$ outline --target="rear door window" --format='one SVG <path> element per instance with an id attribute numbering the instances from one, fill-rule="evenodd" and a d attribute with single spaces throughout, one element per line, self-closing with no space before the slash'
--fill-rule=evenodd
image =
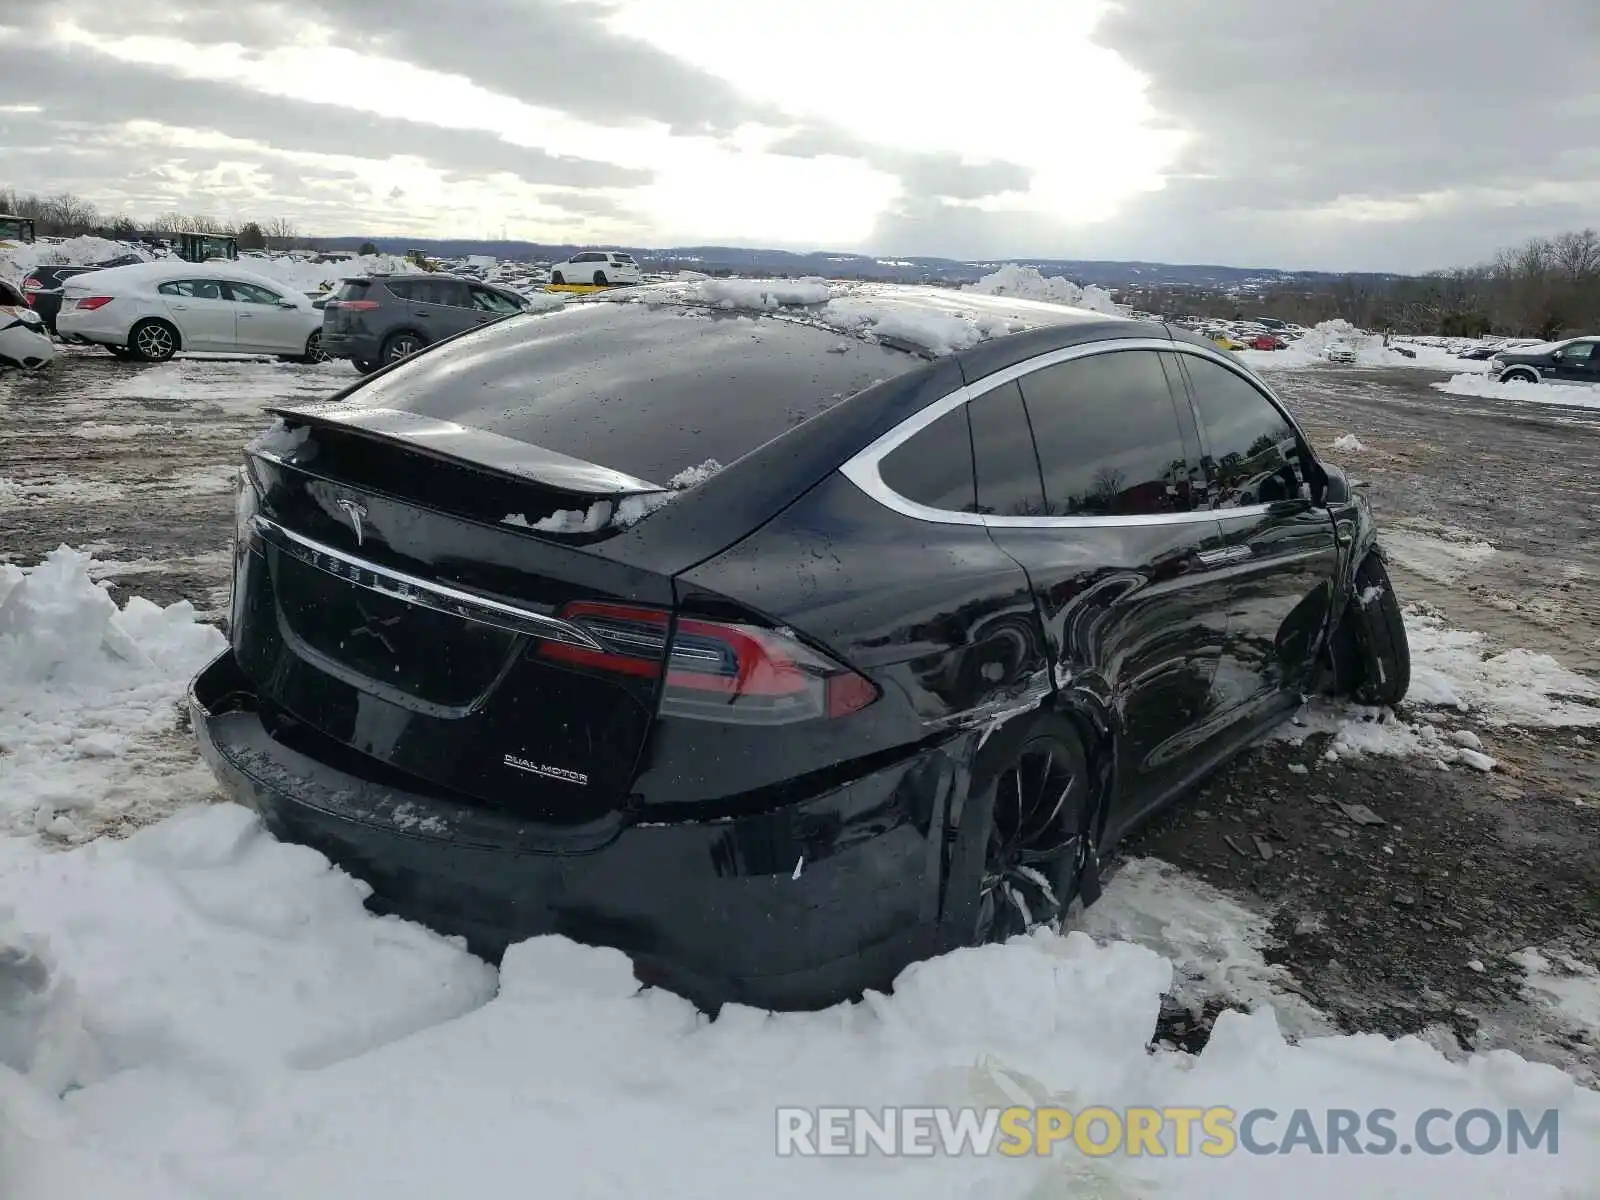
<path id="1" fill-rule="evenodd" d="M 879 464 L 879 475 L 887 486 L 898 495 L 926 507 L 950 511 L 973 511 L 975 506 L 972 446 L 965 406 L 958 406 L 920 431 L 889 454 Z"/>
<path id="2" fill-rule="evenodd" d="M 1130 350 L 1092 355 L 1060 363 L 1026 375 L 1019 381 L 1039 459 L 1048 514 L 1058 516 L 1156 515 L 1189 511 L 1192 505 L 1188 466 L 1177 408 L 1160 358 L 1155 351 Z"/>
<path id="3" fill-rule="evenodd" d="M 1217 363 L 1194 355 L 1181 356 L 1189 379 L 1200 424 L 1207 446 L 1205 463 L 1212 508 L 1231 508 L 1276 502 L 1298 497 L 1305 475 L 1298 435 L 1289 420 L 1264 393 L 1242 376 Z"/>
<path id="4" fill-rule="evenodd" d="M 978 397 L 968 405 L 973 454 L 978 512 L 999 516 L 1042 516 L 1046 511 L 1042 479 L 1020 387 L 1012 381 Z"/>
<path id="5" fill-rule="evenodd" d="M 284 297 L 261 286 L 237 281 L 227 281 L 226 288 L 235 302 L 260 305 L 277 305 Z"/>
<path id="6" fill-rule="evenodd" d="M 165 295 L 198 299 L 217 300 L 226 300 L 220 281 L 209 279 L 170 280 L 158 285 L 158 293 Z"/>

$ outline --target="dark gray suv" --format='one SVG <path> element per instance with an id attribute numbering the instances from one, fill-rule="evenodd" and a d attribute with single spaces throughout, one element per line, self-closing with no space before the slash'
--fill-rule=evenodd
<path id="1" fill-rule="evenodd" d="M 324 307 L 322 345 L 327 356 L 351 359 L 365 373 L 407 356 L 439 340 L 524 311 L 528 305 L 514 292 L 460 276 L 434 273 L 425 274 L 348 278 Z"/>

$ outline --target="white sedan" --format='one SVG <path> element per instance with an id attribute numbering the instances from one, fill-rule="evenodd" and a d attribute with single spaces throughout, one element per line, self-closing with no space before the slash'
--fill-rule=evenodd
<path id="1" fill-rule="evenodd" d="M 39 317 L 27 304 L 21 292 L 4 279 L 0 279 L 0 370 L 15 369 L 30 370 L 49 365 L 55 358 L 55 349 Z"/>
<path id="2" fill-rule="evenodd" d="M 107 346 L 116 356 L 154 362 L 164 361 L 181 352 L 267 354 L 300 361 L 320 361 L 322 314 L 307 296 L 235 265 L 169 261 L 131 265 L 77 275 L 66 281 L 56 330 L 63 339 Z"/>

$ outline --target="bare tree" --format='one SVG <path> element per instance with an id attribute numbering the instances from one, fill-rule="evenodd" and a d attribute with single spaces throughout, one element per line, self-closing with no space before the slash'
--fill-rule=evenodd
<path id="1" fill-rule="evenodd" d="M 293 248 L 299 236 L 296 225 L 287 218 L 277 217 L 261 223 L 260 228 L 265 238 L 268 247 L 274 249 L 288 249 Z"/>

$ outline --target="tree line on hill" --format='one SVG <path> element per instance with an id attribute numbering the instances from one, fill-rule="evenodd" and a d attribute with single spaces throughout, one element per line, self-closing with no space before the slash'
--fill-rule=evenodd
<path id="1" fill-rule="evenodd" d="M 114 240 L 128 240 L 143 235 L 170 236 L 181 233 L 228 235 L 236 237 L 242 250 L 310 248 L 312 241 L 301 237 L 293 221 L 283 218 L 237 223 L 202 214 L 185 214 L 173 210 L 139 222 L 127 214 L 103 214 L 94 203 L 70 193 L 46 197 L 22 193 L 10 187 L 0 187 L 0 213 L 34 220 L 36 235 L 65 237 L 98 236 Z"/>
<path id="2" fill-rule="evenodd" d="M 1175 288 L 1131 289 L 1122 299 L 1143 309 L 1172 316 L 1193 315 L 1226 319 L 1265 316 L 1307 325 L 1341 317 L 1362 328 L 1399 333 L 1475 337 L 1493 334 L 1551 339 L 1600 331 L 1600 233 L 1586 229 L 1527 241 L 1518 247 L 1502 250 L 1486 263 L 1407 277 L 1349 276 L 1311 283 L 1299 281 L 1268 287 L 1249 296 Z"/>
<path id="3" fill-rule="evenodd" d="M 1295 278 L 1245 294 L 1224 289 L 1174 285 L 1117 289 L 1119 299 L 1141 309 L 1166 315 L 1229 318 L 1266 316 L 1308 325 L 1341 317 L 1362 328 L 1402 333 L 1473 337 L 1494 334 L 1548 338 L 1600 331 L 1600 233 L 1587 229 L 1530 240 L 1477 266 L 1395 277 L 1355 274 L 1318 279 Z M 205 215 L 169 212 L 140 223 L 126 214 L 103 215 L 93 203 L 71 194 L 43 197 L 0 186 L 0 212 L 33 219 L 38 234 L 48 236 L 97 235 L 120 240 L 143 234 L 166 236 L 183 232 L 233 234 L 242 250 L 315 248 L 314 240 L 301 237 L 293 222 L 282 218 L 236 224 Z M 376 252 L 369 241 L 358 252 Z"/>

